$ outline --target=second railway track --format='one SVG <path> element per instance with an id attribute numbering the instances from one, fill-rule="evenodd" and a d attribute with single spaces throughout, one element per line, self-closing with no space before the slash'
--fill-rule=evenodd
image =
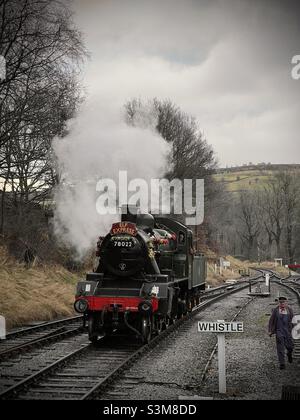
<path id="1" fill-rule="evenodd" d="M 13 356 L 35 348 L 41 347 L 50 343 L 64 339 L 64 338 L 79 334 L 83 331 L 83 318 L 78 316 L 61 320 L 44 323 L 34 327 L 27 328 L 8 334 L 5 340 L 0 341 L 0 362 Z"/>

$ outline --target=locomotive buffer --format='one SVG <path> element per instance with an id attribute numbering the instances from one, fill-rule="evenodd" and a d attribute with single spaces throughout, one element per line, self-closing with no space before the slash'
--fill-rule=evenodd
<path id="1" fill-rule="evenodd" d="M 223 320 L 219 320 L 216 322 L 198 322 L 198 332 L 202 333 L 207 332 L 217 333 L 218 339 L 218 360 L 219 382 L 219 394 L 226 394 L 227 390 L 226 377 L 226 350 L 225 333 L 243 333 L 244 329 L 243 322 L 226 322 Z"/>

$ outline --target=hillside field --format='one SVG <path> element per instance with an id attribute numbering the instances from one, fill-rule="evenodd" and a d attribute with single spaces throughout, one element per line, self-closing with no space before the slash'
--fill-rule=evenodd
<path id="1" fill-rule="evenodd" d="M 219 169 L 214 176 L 215 179 L 225 185 L 227 191 L 234 192 L 248 191 L 249 189 L 262 188 L 278 173 L 283 170 L 291 170 L 295 172 L 300 175 L 300 165 L 271 165 L 263 167 L 257 166 L 234 168 Z"/>

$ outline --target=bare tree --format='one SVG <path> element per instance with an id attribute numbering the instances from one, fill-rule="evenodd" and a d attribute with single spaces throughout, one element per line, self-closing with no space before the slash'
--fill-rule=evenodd
<path id="1" fill-rule="evenodd" d="M 281 244 L 283 229 L 284 203 L 283 197 L 280 184 L 278 182 L 277 177 L 269 181 L 264 188 L 261 198 L 260 202 L 262 207 L 263 221 L 266 232 L 268 236 L 269 248 L 271 249 L 274 240 L 276 244 L 276 255 L 278 259 L 282 255 Z"/>
<path id="2" fill-rule="evenodd" d="M 168 143 L 172 144 L 172 148 L 170 158 L 170 167 L 167 175 L 172 179 L 175 178 L 181 179 L 188 178 L 192 179 L 204 177 L 211 174 L 216 167 L 216 162 L 213 150 L 207 142 L 197 124 L 196 119 L 181 111 L 180 108 L 168 100 L 162 101 L 155 99 L 146 105 L 136 98 L 125 104 L 126 119 L 129 124 L 134 125 L 139 117 L 141 112 L 146 108 L 149 113 L 156 119 L 156 128 L 159 133 Z"/>
<path id="3" fill-rule="evenodd" d="M 156 128 L 159 133 L 168 143 L 172 144 L 172 148 L 170 158 L 170 167 L 168 173 L 170 179 L 176 178 L 180 179 L 189 178 L 191 179 L 204 177 L 212 173 L 216 166 L 216 162 L 213 150 L 208 144 L 199 128 L 195 119 L 182 111 L 174 104 L 170 100 L 162 101 L 155 99 L 146 104 L 137 99 L 134 99 L 125 104 L 125 116 L 128 124 L 135 125 L 146 108 L 148 113 L 150 113 L 155 120 Z"/>
<path id="4" fill-rule="evenodd" d="M 70 73 L 69 69 L 82 57 L 84 52 L 80 34 L 74 27 L 72 20 L 72 14 L 63 2 L 52 0 L 0 0 L 0 53 L 6 60 L 6 78 L 0 82 L 0 145 L 9 140 L 10 135 L 14 128 L 16 122 L 21 124 L 25 105 L 22 99 L 25 91 L 30 90 L 34 87 L 44 89 L 51 79 L 53 86 L 61 75 Z"/>
<path id="5" fill-rule="evenodd" d="M 7 65 L 6 78 L 0 82 L 0 182 L 2 186 L 0 231 L 4 233 L 5 209 L 16 218 L 13 224 L 10 216 L 10 228 L 17 230 L 26 225 L 27 220 L 26 215 L 47 199 L 57 178 L 53 164 L 51 144 L 55 136 L 62 136 L 66 133 L 68 120 L 73 117 L 81 100 L 81 92 L 79 84 L 80 64 L 86 55 L 80 32 L 75 27 L 72 20 L 72 14 L 66 3 L 56 0 L 0 0 L 0 54 L 5 57 Z"/>
<path id="6" fill-rule="evenodd" d="M 283 258 L 290 263 L 300 258 L 299 246 L 300 220 L 300 187 L 296 171 L 291 170 L 277 173 L 262 187 L 258 186 L 254 191 L 250 189 L 237 195 L 226 190 L 225 185 L 221 184 L 226 192 L 220 191 L 218 198 L 213 201 L 214 206 L 209 214 L 211 235 L 215 242 L 219 245 L 221 252 L 237 254 L 244 258 L 256 260 L 269 259 L 274 257 Z"/>
<path id="7" fill-rule="evenodd" d="M 284 224 L 286 237 L 285 246 L 287 254 L 288 261 L 293 264 L 296 251 L 296 239 L 295 234 L 298 227 L 299 218 L 300 194 L 300 189 L 298 177 L 296 173 L 292 171 L 287 171 L 281 173 L 276 176 L 276 180 L 279 186 L 283 202 L 284 210 Z"/>
<path id="8" fill-rule="evenodd" d="M 241 221 L 241 226 L 238 230 L 238 234 L 246 248 L 247 254 L 247 258 L 251 260 L 256 260 L 258 255 L 258 250 L 259 236 L 262 228 L 261 224 L 261 220 L 259 212 L 259 196 L 256 191 L 250 191 L 246 192 L 242 192 L 240 195 L 240 210 L 237 218 Z"/>

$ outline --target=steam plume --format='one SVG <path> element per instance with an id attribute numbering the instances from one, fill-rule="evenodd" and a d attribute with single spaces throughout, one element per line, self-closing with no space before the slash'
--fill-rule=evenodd
<path id="1" fill-rule="evenodd" d="M 166 158 L 168 151 L 168 147 L 166 143 L 154 129 L 156 123 L 154 115 L 150 118 L 148 113 L 142 110 L 136 127 L 131 127 L 126 124 L 121 113 L 107 109 L 97 103 L 89 103 L 82 110 L 78 118 L 71 123 L 68 136 L 54 140 L 53 145 L 61 178 L 61 182 L 55 193 L 56 210 L 54 220 L 54 226 L 56 234 L 63 243 L 74 248 L 79 258 L 83 258 L 88 250 L 95 244 L 98 237 L 107 233 L 112 222 L 117 221 L 115 216 L 100 216 L 96 210 L 96 201 L 99 194 L 96 190 L 96 184 L 102 178 L 109 178 L 118 181 L 119 170 L 124 170 L 128 172 L 128 180 L 135 178 L 141 178 L 149 182 L 151 178 L 157 178 L 161 177 L 166 166 Z"/>

